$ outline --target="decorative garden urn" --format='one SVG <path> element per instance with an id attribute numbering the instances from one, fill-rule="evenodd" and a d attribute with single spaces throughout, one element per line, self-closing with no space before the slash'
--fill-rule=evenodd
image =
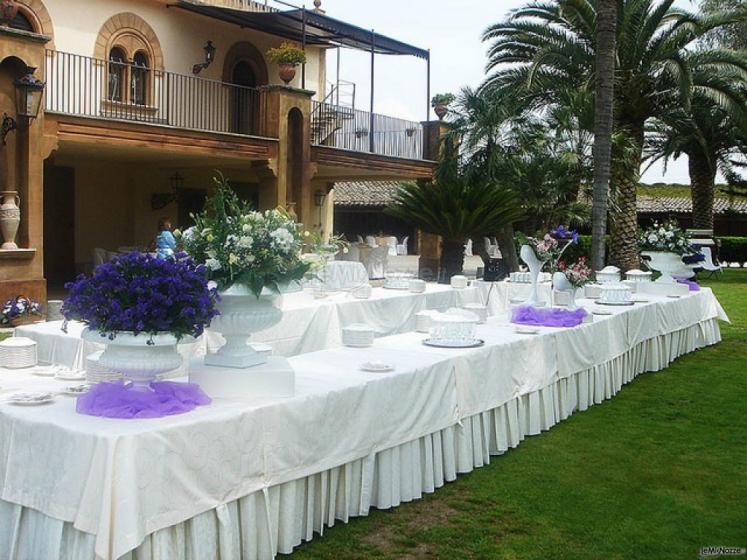
<path id="1" fill-rule="evenodd" d="M 13 0 L 0 0 L 0 25 L 9 26 L 11 22 L 16 16 L 18 12 L 19 8 L 18 3 Z"/>
<path id="2" fill-rule="evenodd" d="M 0 230 L 4 242 L 0 245 L 0 250 L 16 250 L 19 246 L 15 243 L 15 239 L 20 223 L 20 197 L 16 191 L 0 191 Z"/>
<path id="3" fill-rule="evenodd" d="M 289 63 L 279 63 L 278 67 L 279 69 L 279 76 L 283 82 L 287 85 L 293 80 L 296 74 L 296 65 Z"/>

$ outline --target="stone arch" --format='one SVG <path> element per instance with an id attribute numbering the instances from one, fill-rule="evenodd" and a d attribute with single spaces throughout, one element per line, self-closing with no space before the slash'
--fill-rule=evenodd
<path id="1" fill-rule="evenodd" d="M 50 41 L 47 45 L 47 48 L 54 49 L 54 30 L 50 14 L 41 0 L 16 0 L 19 6 L 19 11 L 25 15 L 33 25 L 35 32 L 50 37 Z"/>
<path id="2" fill-rule="evenodd" d="M 114 15 L 102 25 L 97 38 L 94 50 L 94 57 L 103 60 L 107 60 L 111 49 L 117 43 L 130 38 L 136 41 L 142 42 L 146 49 L 153 69 L 164 70 L 164 60 L 162 48 L 155 32 L 147 22 L 135 14 L 127 12 Z M 130 57 L 134 56 L 135 52 L 127 52 Z"/>
<path id="3" fill-rule="evenodd" d="M 247 63 L 253 72 L 257 82 L 256 86 L 260 86 L 269 84 L 269 77 L 267 65 L 261 52 L 251 43 L 244 41 L 233 44 L 225 56 L 222 77 L 222 81 L 226 83 L 232 82 L 233 71 L 236 65 L 241 62 Z"/>

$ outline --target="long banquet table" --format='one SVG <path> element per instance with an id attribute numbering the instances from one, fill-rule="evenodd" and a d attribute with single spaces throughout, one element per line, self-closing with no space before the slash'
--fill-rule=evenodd
<path id="1" fill-rule="evenodd" d="M 487 286 L 457 290 L 438 284 L 428 284 L 426 293 L 414 294 L 407 291 L 391 290 L 379 287 L 373 289 L 371 298 L 364 300 L 356 299 L 346 292 L 332 293 L 324 299 L 314 299 L 310 291 L 287 294 L 282 297 L 283 319 L 279 324 L 253 336 L 252 341 L 271 344 L 275 354 L 288 357 L 341 345 L 341 327 L 360 322 L 373 326 L 378 336 L 385 336 L 414 330 L 417 312 L 425 310 L 445 310 L 451 307 L 480 302 L 489 293 Z M 62 320 L 17 327 L 16 335 L 36 340 L 40 362 L 59 364 L 75 369 L 84 369 L 86 356 L 103 349 L 103 345 L 82 340 L 81 335 L 85 325 L 71 321 L 66 332 L 61 331 Z M 213 351 L 222 345 L 223 341 L 219 334 L 208 332 L 201 341 L 182 350 L 184 356 L 204 354 L 206 350 Z M 504 298 L 496 296 L 489 296 L 498 305 Z"/>
<path id="2" fill-rule="evenodd" d="M 421 343 L 424 335 L 408 332 L 381 338 L 369 349 L 332 348 L 291 358 L 296 374 L 296 396 L 286 399 L 217 400 L 188 414 L 155 420 L 119 421 L 76 415 L 74 400 L 65 396 L 42 408 L 22 408 L 0 403 L 0 558 L 67 559 L 266 559 L 291 550 L 339 520 L 367 514 L 371 507 L 388 508 L 416 499 L 518 445 L 526 436 L 538 434 L 574 413 L 611 397 L 640 373 L 664 369 L 674 358 L 720 341 L 719 319 L 728 319 L 710 290 L 706 289 L 678 299 L 650 296 L 650 302 L 623 308 L 572 329 L 542 328 L 538 336 L 517 335 L 503 313 L 477 328 L 485 346 L 464 350 L 426 348 Z M 21 373 L 0 372 L 3 390 L 58 387 L 58 382 Z M 372 359 L 396 364 L 392 373 L 377 374 L 361 372 L 358 365 Z"/>

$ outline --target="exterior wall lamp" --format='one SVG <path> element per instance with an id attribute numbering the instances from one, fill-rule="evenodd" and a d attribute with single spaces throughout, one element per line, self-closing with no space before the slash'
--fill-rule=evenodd
<path id="1" fill-rule="evenodd" d="M 196 75 L 200 73 L 204 69 L 208 68 L 213 62 L 215 58 L 216 48 L 211 41 L 207 41 L 206 45 L 203 48 L 205 55 L 205 62 L 200 63 L 193 65 L 193 74 Z"/>
<path id="2" fill-rule="evenodd" d="M 184 178 L 177 172 L 169 178 L 169 180 L 171 187 L 171 192 L 163 193 L 155 193 L 151 195 L 151 210 L 161 210 L 173 202 L 178 202 L 180 189 L 184 186 Z"/>
<path id="3" fill-rule="evenodd" d="M 26 66 L 23 76 L 14 81 L 16 92 L 16 106 L 17 116 L 22 126 L 29 126 L 33 120 L 37 118 L 39 114 L 44 90 L 46 84 L 33 75 L 37 68 Z M 4 113 L 0 131 L 3 145 L 5 145 L 8 133 L 18 128 L 19 124 L 14 118 Z"/>

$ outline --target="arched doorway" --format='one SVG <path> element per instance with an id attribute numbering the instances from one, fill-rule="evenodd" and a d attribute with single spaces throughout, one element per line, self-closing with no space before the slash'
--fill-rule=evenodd
<path id="1" fill-rule="evenodd" d="M 287 131 L 287 169 L 288 177 L 286 197 L 288 201 L 296 203 L 296 212 L 301 219 L 305 219 L 303 193 L 303 158 L 304 140 L 303 136 L 304 118 L 302 112 L 297 108 L 292 108 L 288 114 Z"/>
<path id="2" fill-rule="evenodd" d="M 256 97 L 257 77 L 251 65 L 245 60 L 239 60 L 233 67 L 231 75 L 231 83 L 238 87 L 233 88 L 232 95 L 232 131 L 241 134 L 251 134 L 255 132 L 254 128 L 258 118 L 258 105 L 256 102 Z"/>

